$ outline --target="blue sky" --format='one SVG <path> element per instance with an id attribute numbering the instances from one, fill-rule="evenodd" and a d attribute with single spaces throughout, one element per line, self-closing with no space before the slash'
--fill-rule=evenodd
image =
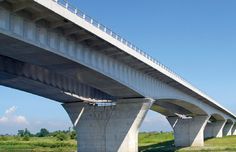
<path id="1" fill-rule="evenodd" d="M 107 0 L 94 1 L 90 0 L 69 0 L 75 5 L 84 12 L 110 28 L 138 46 L 196 86 L 218 101 L 222 105 L 236 114 L 236 71 L 235 67 L 236 63 L 236 23 L 235 19 L 236 15 L 236 1 L 232 0 L 180 0 L 150 0 L 146 1 L 124 0 L 115 1 Z M 19 129 L 26 127 L 30 129 L 34 132 L 43 127 L 49 128 L 50 130 L 65 129 L 71 126 L 69 118 L 59 103 L 54 102 L 43 98 L 19 91 L 10 89 L 4 87 L 0 87 L 1 95 L 0 101 L 0 133 L 14 133 Z M 154 112 L 149 112 L 141 128 L 142 131 L 165 130 L 170 130 L 170 126 L 163 117 Z M 1 121 L 5 117 L 9 118 L 8 121 Z"/>

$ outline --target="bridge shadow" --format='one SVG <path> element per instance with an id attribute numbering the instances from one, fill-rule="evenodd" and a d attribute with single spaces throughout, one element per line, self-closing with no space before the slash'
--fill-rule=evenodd
<path id="1" fill-rule="evenodd" d="M 174 142 L 174 140 L 171 140 L 163 142 L 156 144 L 152 144 L 144 146 L 139 146 L 139 152 L 177 152 L 175 151 L 182 149 L 180 148 L 185 148 L 183 147 L 175 147 Z M 204 141 L 205 141 L 215 138 L 213 137 L 207 137 L 209 138 L 205 138 Z"/>
<path id="2" fill-rule="evenodd" d="M 205 141 L 215 138 L 216 137 L 206 137 L 208 138 L 204 138 L 204 142 Z"/>
<path id="3" fill-rule="evenodd" d="M 174 146 L 174 140 L 171 140 L 163 142 L 157 144 L 153 144 L 145 146 L 140 146 L 139 148 L 139 152 L 174 152 L 179 149 L 181 148 L 179 148 Z"/>

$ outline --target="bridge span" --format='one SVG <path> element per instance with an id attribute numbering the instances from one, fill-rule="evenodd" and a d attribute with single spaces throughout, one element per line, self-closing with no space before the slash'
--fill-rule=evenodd
<path id="1" fill-rule="evenodd" d="M 204 146 L 204 138 L 228 136 L 236 134 L 236 116 L 213 99 L 152 58 L 135 46 L 112 31 L 62 0 L 0 0 L 0 84 L 9 87 L 25 91 L 60 102 L 67 112 L 78 134 L 78 152 L 117 152 L 138 152 L 138 130 L 148 110 L 150 109 L 165 115 L 174 131 L 175 146 Z"/>

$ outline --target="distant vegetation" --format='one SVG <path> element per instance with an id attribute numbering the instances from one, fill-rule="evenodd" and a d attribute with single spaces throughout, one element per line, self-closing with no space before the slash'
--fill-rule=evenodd
<path id="1" fill-rule="evenodd" d="M 73 130 L 69 129 L 65 131 L 61 131 L 49 132 L 47 129 L 43 128 L 38 132 L 39 133 L 33 134 L 27 129 L 21 130 L 19 130 L 17 135 L 13 136 L 8 135 L 0 136 L 0 152 L 72 152 L 76 151 L 76 139 L 75 141 L 76 136 L 76 132 Z"/>
<path id="2" fill-rule="evenodd" d="M 74 130 L 70 129 L 66 131 L 61 131 L 49 132 L 47 129 L 43 128 L 37 133 L 35 134 L 30 133 L 29 129 L 19 130 L 17 135 L 13 136 L 8 135 L 0 136 L 0 152 L 75 152 L 77 147 L 76 139 L 76 134 Z M 181 152 L 192 152 L 190 151 L 197 152 L 201 151 L 208 152 L 228 152 L 226 151 L 236 152 L 236 136 L 230 136 L 222 138 L 210 139 L 205 142 L 205 147 L 187 148 L 183 148 L 179 149 L 174 147 L 173 134 L 172 132 L 154 132 L 150 133 L 139 133 L 139 152 L 175 152 L 173 151 Z"/>
<path id="3" fill-rule="evenodd" d="M 55 137 L 57 140 L 62 141 L 70 139 L 76 139 L 76 132 L 70 128 L 66 131 L 55 131 L 50 133 L 46 128 L 42 128 L 38 133 L 34 134 L 30 133 L 30 132 L 27 128 L 24 130 L 18 130 L 18 134 L 17 135 L 18 137 L 22 137 L 22 140 L 29 141 L 30 139 L 30 137 Z"/>
<path id="4" fill-rule="evenodd" d="M 12 137 L 12 136 L 0 141 L 0 152 L 75 152 L 76 150 L 76 141 L 74 140 L 69 139 L 64 141 L 59 141 L 54 137 L 30 137 L 30 139 L 29 141 L 25 141 L 21 138 L 16 137 L 18 136 Z"/>

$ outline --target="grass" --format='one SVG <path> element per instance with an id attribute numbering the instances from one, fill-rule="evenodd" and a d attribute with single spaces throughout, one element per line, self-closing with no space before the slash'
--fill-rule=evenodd
<path id="1" fill-rule="evenodd" d="M 160 134 L 156 133 L 140 133 L 139 138 L 139 151 L 142 152 L 236 152 L 236 136 L 229 136 L 221 138 L 215 138 L 209 139 L 205 141 L 205 146 L 203 147 L 194 147 L 182 148 L 178 148 L 174 147 L 174 138 L 172 133 L 164 133 Z"/>
<path id="2" fill-rule="evenodd" d="M 220 138 L 209 139 L 205 141 L 205 147 L 178 148 L 174 148 L 174 138 L 172 133 L 139 133 L 139 151 L 142 152 L 198 152 L 202 151 L 205 152 L 236 152 L 236 136 L 231 136 Z M 0 137 L 0 152 L 76 152 L 76 140 L 58 141 L 53 137 L 42 137 L 44 138 L 33 137 L 28 141 L 23 141 L 23 139 L 18 137 Z"/>
<path id="3" fill-rule="evenodd" d="M 174 151 L 175 149 L 174 144 L 173 146 L 174 141 L 173 143 L 174 136 L 173 138 L 173 133 L 140 133 L 139 136 L 139 151 L 142 152 L 150 152 L 161 151 L 165 152 Z"/>
<path id="4" fill-rule="evenodd" d="M 28 141 L 23 141 L 22 138 L 16 137 L 7 137 L 7 139 L 1 139 L 0 137 L 0 152 L 72 152 L 76 151 L 76 141 L 74 140 L 61 141 L 57 141 L 56 138 L 52 137 L 42 137 L 44 138 L 33 137 Z"/>
<path id="5" fill-rule="evenodd" d="M 236 136 L 226 136 L 228 137 L 219 138 L 215 138 L 206 140 L 205 145 L 204 147 L 187 148 L 185 148 L 181 149 L 181 152 L 187 152 L 192 151 L 196 152 L 200 151 L 209 152 L 236 152 Z"/>

